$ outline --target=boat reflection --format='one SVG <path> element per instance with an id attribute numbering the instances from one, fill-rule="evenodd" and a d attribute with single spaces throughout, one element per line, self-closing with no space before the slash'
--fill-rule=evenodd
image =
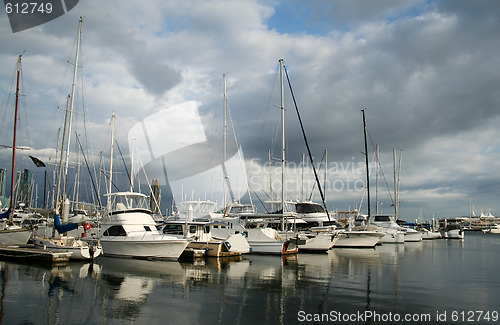
<path id="1" fill-rule="evenodd" d="M 42 313 L 46 323 L 67 323 L 83 321 L 92 323 L 119 322 L 151 322 L 160 317 L 166 305 L 172 317 L 178 320 L 223 323 L 236 320 L 242 321 L 250 317 L 257 323 L 268 324 L 286 324 L 296 322 L 297 310 L 306 310 L 312 312 L 329 312 L 333 305 L 344 311 L 369 310 L 373 303 L 392 306 L 400 299 L 400 281 L 399 266 L 407 249 L 418 252 L 418 247 L 409 248 L 402 245 L 387 245 L 371 249 L 337 248 L 324 254 L 301 253 L 289 256 L 249 255 L 221 258 L 211 258 L 186 261 L 159 261 L 98 257 L 94 263 L 71 263 L 67 265 L 47 268 L 10 263 L 8 272 L 4 271 L 4 286 L 7 293 L 9 285 L 7 274 L 13 277 L 20 273 L 29 278 L 22 283 L 31 297 L 43 296 L 48 298 L 49 304 L 32 303 L 32 320 Z M 77 303 L 78 311 L 71 313 L 62 312 Z M 29 282 L 36 283 L 41 279 L 41 287 L 34 285 L 28 289 Z"/>

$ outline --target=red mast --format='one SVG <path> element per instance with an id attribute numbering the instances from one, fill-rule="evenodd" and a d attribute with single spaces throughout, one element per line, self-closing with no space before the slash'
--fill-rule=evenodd
<path id="1" fill-rule="evenodd" d="M 12 223 L 13 214 L 14 210 L 14 195 L 15 179 L 16 171 L 15 167 L 16 157 L 16 145 L 17 125 L 18 113 L 19 91 L 20 76 L 21 64 L 21 58 L 22 54 L 18 56 L 17 71 L 17 75 L 16 94 L 15 107 L 14 130 L 13 134 L 12 155 L 12 165 L 11 186 L 10 207 L 9 222 Z"/>

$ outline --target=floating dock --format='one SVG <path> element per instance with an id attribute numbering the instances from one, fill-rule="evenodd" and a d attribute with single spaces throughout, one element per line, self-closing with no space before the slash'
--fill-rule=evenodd
<path id="1" fill-rule="evenodd" d="M 44 263 L 55 264 L 68 263 L 72 252 L 56 252 L 48 250 L 35 249 L 33 245 L 24 245 L 22 246 L 0 246 L 0 259 L 7 259 L 21 261 L 25 262 L 30 261 L 34 261 Z"/>

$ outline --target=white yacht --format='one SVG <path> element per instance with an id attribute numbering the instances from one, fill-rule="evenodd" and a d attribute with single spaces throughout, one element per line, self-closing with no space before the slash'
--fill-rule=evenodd
<path id="1" fill-rule="evenodd" d="M 438 231 L 423 229 L 421 231 L 422 236 L 422 240 L 426 240 L 441 239 L 442 237 L 441 233 Z"/>
<path id="2" fill-rule="evenodd" d="M 445 235 L 445 238 L 450 239 L 464 239 L 464 237 L 465 233 L 460 224 L 456 223 L 451 223 L 446 226 L 444 231 Z"/>
<path id="3" fill-rule="evenodd" d="M 406 236 L 406 229 L 400 226 L 393 220 L 391 216 L 387 215 L 375 215 L 371 223 L 381 228 L 381 229 L 385 234 L 380 240 L 381 243 L 403 243 L 407 241 Z"/>
<path id="4" fill-rule="evenodd" d="M 308 223 L 310 227 L 321 227 L 334 225 L 338 225 L 335 219 L 327 214 L 324 208 L 321 204 L 315 202 L 309 201 L 299 201 L 295 202 L 288 202 L 287 205 L 294 208 L 291 210 L 296 212 L 298 218 L 303 220 Z"/>
<path id="5" fill-rule="evenodd" d="M 322 232 L 329 230 L 332 237 L 330 248 L 335 247 L 356 247 L 360 248 L 369 247 L 375 247 L 382 236 L 380 233 L 368 228 L 363 227 L 344 229 L 339 229 L 340 225 L 335 218 L 328 215 L 321 204 L 309 201 L 290 202 L 289 205 L 293 205 L 297 214 L 300 219 L 306 221 L 311 228 L 309 229 L 318 234 L 318 230 L 322 230 Z M 299 249 L 304 249 L 300 246 L 299 244 Z"/>
<path id="6" fill-rule="evenodd" d="M 119 192 L 105 195 L 110 201 L 108 215 L 104 216 L 100 224 L 100 241 L 103 248 L 103 256 L 125 257 L 149 259 L 170 260 L 177 260 L 189 243 L 190 242 L 186 239 L 164 234 L 157 230 L 148 202 L 148 198 L 145 194 L 130 192 Z"/>
<path id="7" fill-rule="evenodd" d="M 199 250 L 203 251 L 203 256 L 220 257 L 236 256 L 250 252 L 250 247 L 245 236 L 241 233 L 229 235 L 227 238 L 214 238 L 212 235 L 212 226 L 220 227 L 228 225 L 221 222 L 210 222 L 206 219 L 194 219 L 193 206 L 189 206 L 187 215 L 179 215 L 166 218 L 163 224 L 157 228 L 165 234 L 173 235 L 178 238 L 187 238 L 190 242 L 186 249 L 186 253 L 195 255 L 194 251 Z"/>
<path id="8" fill-rule="evenodd" d="M 294 254 L 298 252 L 297 242 L 296 238 L 287 238 L 287 236 L 281 236 L 278 231 L 267 226 L 267 219 L 271 216 L 264 214 L 254 214 L 245 213 L 238 215 L 224 216 L 223 214 L 215 213 L 210 215 L 211 222 L 220 222 L 224 225 L 212 225 L 212 236 L 215 238 L 226 238 L 234 234 L 244 234 L 251 249 L 251 253 L 270 254 L 276 254 L 283 255 Z M 280 215 L 273 215 L 272 218 L 280 218 Z"/>
<path id="9" fill-rule="evenodd" d="M 339 230 L 337 233 L 337 239 L 333 246 L 334 247 L 367 248 L 372 248 L 376 246 L 386 234 L 372 229 L 377 227 L 363 226 L 358 226 L 348 230 Z"/>

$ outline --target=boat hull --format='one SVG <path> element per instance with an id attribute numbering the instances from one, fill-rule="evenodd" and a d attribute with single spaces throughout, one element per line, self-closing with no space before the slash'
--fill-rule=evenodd
<path id="1" fill-rule="evenodd" d="M 438 232 L 434 232 L 428 231 L 423 233 L 422 234 L 422 240 L 426 240 L 441 239 L 442 237 L 440 233 Z"/>
<path id="2" fill-rule="evenodd" d="M 414 232 L 406 232 L 404 236 L 404 241 L 407 242 L 418 242 L 422 240 L 422 235 L 420 232 L 416 231 Z"/>
<path id="3" fill-rule="evenodd" d="M 333 234 L 325 233 L 319 233 L 312 236 L 302 235 L 299 239 L 298 245 L 299 251 L 312 251 L 321 252 L 321 251 L 325 252 L 329 250 L 332 245 L 332 240 Z M 307 238 L 303 238 L 303 236 L 306 237 Z"/>
<path id="4" fill-rule="evenodd" d="M 337 235 L 338 239 L 333 246 L 333 248 L 340 247 L 345 247 L 372 248 L 376 246 L 380 240 L 384 235 L 383 233 L 368 231 L 353 231 L 349 232 L 342 232 Z"/>
<path id="5" fill-rule="evenodd" d="M 260 254 L 286 255 L 292 254 L 296 254 L 298 251 L 298 247 L 296 244 L 296 240 L 290 240 L 280 241 L 274 240 L 276 241 L 248 241 L 251 248 L 251 253 Z"/>
<path id="6" fill-rule="evenodd" d="M 458 229 L 454 229 L 445 232 L 445 238 L 450 239 L 464 239 L 464 234 L 465 234 L 463 230 Z"/>
<path id="7" fill-rule="evenodd" d="M 381 243 L 398 244 L 404 244 L 404 233 L 400 232 L 388 232 L 383 236 L 381 237 L 379 242 Z"/>
<path id="8" fill-rule="evenodd" d="M 205 256 L 213 257 L 217 257 L 238 256 L 242 253 L 230 251 L 227 247 L 223 241 L 200 242 L 196 241 L 197 242 L 192 242 L 186 247 L 188 248 L 198 250 L 205 250 Z"/>
<path id="9" fill-rule="evenodd" d="M 143 259 L 164 260 L 177 260 L 187 246 L 189 241 L 182 239 L 170 239 L 146 240 L 126 238 L 117 238 L 109 239 L 101 237 L 100 241 L 103 249 L 103 256 L 116 257 L 122 257 Z"/>
<path id="10" fill-rule="evenodd" d="M 8 229 L 0 230 L 0 245 L 22 245 L 27 244 L 31 236 L 31 232 L 29 229 L 23 228 L 17 228 L 13 229 Z"/>
<path id="11" fill-rule="evenodd" d="M 61 252 L 70 252 L 71 254 L 69 258 L 72 260 L 90 260 L 99 256 L 102 252 L 102 248 L 100 244 L 89 244 L 80 240 L 72 239 L 73 245 L 65 242 L 64 238 L 50 238 L 34 237 L 33 241 L 36 248 L 46 250 Z"/>

